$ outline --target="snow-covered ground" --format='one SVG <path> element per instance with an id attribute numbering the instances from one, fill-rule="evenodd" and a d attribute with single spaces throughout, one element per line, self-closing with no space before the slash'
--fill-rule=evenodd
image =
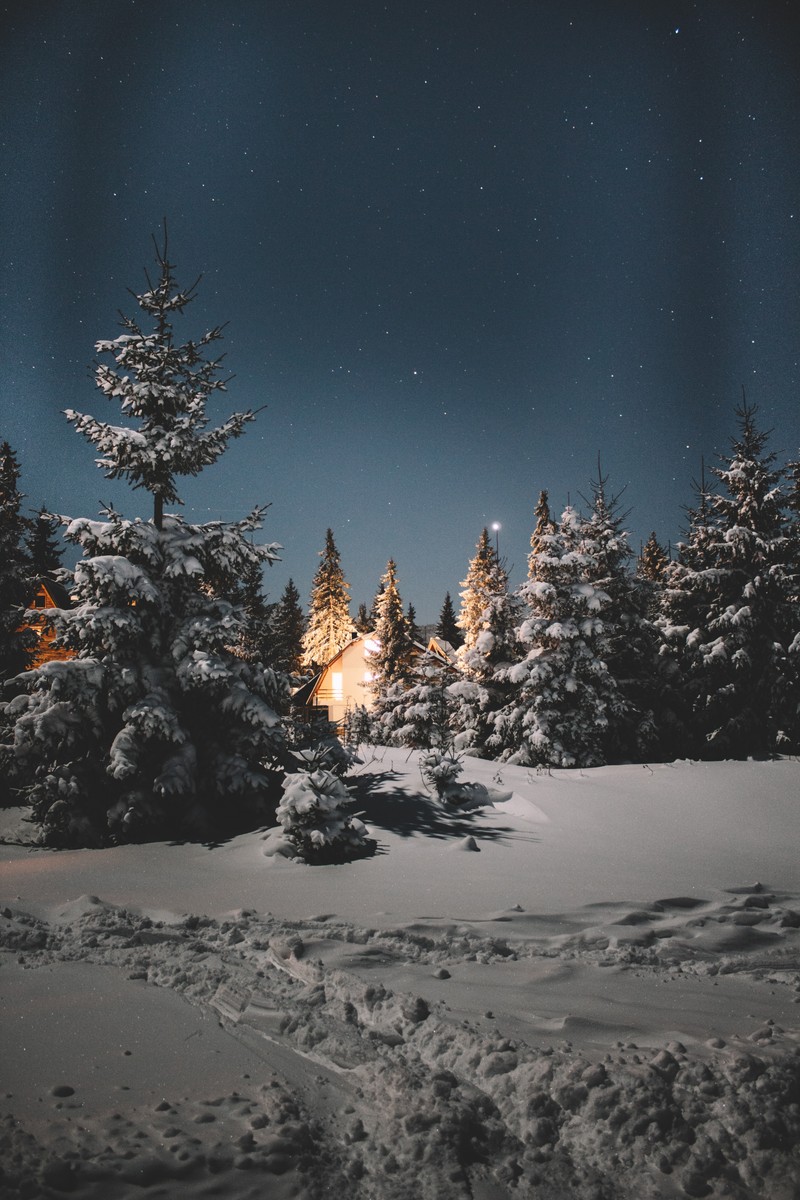
<path id="1" fill-rule="evenodd" d="M 99 851 L 51 852 L 24 845 L 32 834 L 19 810 L 0 814 L 6 843 L 0 846 L 0 1197 L 122 1198 L 348 1196 L 354 1200 L 506 1200 L 617 1200 L 697 1196 L 797 1200 L 800 1181 L 800 762 L 681 764 L 543 773 L 468 760 L 464 776 L 488 788 L 483 804 L 468 811 L 447 811 L 424 791 L 413 752 L 382 750 L 369 756 L 349 780 L 378 849 L 373 856 L 346 866 L 311 867 L 263 853 L 271 843 L 263 830 L 215 847 L 158 844 Z"/>

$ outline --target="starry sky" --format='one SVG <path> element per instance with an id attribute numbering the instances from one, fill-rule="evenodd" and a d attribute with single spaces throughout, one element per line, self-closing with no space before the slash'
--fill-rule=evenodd
<path id="1" fill-rule="evenodd" d="M 236 377 L 212 414 L 267 405 L 242 439 L 182 492 L 188 520 L 237 519 L 257 504 L 270 504 L 264 536 L 286 547 L 265 581 L 273 600 L 292 576 L 305 601 L 328 526 L 333 529 L 354 604 L 370 603 L 389 556 L 397 561 L 401 595 L 423 622 L 436 621 L 446 590 L 456 597 L 481 528 L 499 522 L 499 547 L 516 583 L 524 574 L 537 494 L 546 487 L 556 510 L 589 494 L 598 459 L 622 501 L 635 550 L 654 528 L 665 543 L 680 537 L 693 477 L 727 447 L 743 385 L 781 460 L 798 455 L 800 26 L 793 2 L 586 0 L 8 0 L 0 5 L 2 187 L 0 197 L 0 434 L 17 451 L 29 504 L 78 517 L 111 501 L 127 515 L 150 515 L 147 496 L 106 481 L 94 465 L 94 451 L 60 415 L 67 406 L 115 421 L 119 412 L 93 388 L 94 341 L 117 336 L 119 310 L 131 311 L 164 216 L 181 283 L 203 274 L 197 300 L 177 328 L 182 341 L 226 320 L 226 364 Z"/>

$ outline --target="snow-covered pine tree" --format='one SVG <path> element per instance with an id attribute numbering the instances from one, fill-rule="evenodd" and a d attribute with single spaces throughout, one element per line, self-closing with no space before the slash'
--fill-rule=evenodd
<path id="1" fill-rule="evenodd" d="M 555 526 L 550 510 L 547 490 L 541 490 L 534 511 L 536 522 L 530 541 L 530 550 L 528 560 L 528 578 L 535 578 L 536 565 L 539 553 L 545 548 L 543 539 L 553 533 Z"/>
<path id="2" fill-rule="evenodd" d="M 377 615 L 374 633 L 377 648 L 369 653 L 367 660 L 372 676 L 369 686 L 375 699 L 373 712 L 376 721 L 381 720 L 384 713 L 391 710 L 408 684 L 412 665 L 412 645 L 397 583 L 397 569 L 394 560 L 390 559 L 382 581 L 382 590 L 376 599 Z"/>
<path id="3" fill-rule="evenodd" d="M 339 862 L 361 856 L 374 848 L 375 843 L 367 839 L 365 825 L 347 810 L 353 806 L 353 800 L 346 786 L 331 767 L 326 749 L 319 746 L 314 749 L 293 751 L 291 756 L 297 763 L 296 769 L 286 775 L 283 783 L 284 793 L 276 814 L 287 838 L 298 857 L 313 863 Z"/>
<path id="4" fill-rule="evenodd" d="M 307 626 L 303 639 L 303 667 L 313 672 L 321 670 L 353 637 L 355 628 L 350 616 L 349 586 L 345 579 L 332 530 L 327 529 L 325 549 L 321 553 L 321 561 L 313 580 Z"/>
<path id="5" fill-rule="evenodd" d="M 536 578 L 523 582 L 519 594 L 530 610 L 517 632 L 526 657 L 502 673 L 513 689 L 512 697 L 497 715 L 495 723 L 501 759 L 514 763 L 568 767 L 602 764 L 609 720 L 622 701 L 618 688 L 605 663 L 604 618 L 611 603 L 609 595 L 589 580 L 598 570 L 593 537 L 587 530 L 587 524 L 573 508 L 567 507 L 555 532 L 544 535 L 536 564 Z"/>
<path id="6" fill-rule="evenodd" d="M 450 645 L 453 649 L 457 649 L 463 644 L 463 638 L 458 626 L 453 603 L 449 592 L 446 592 L 436 629 L 436 633 L 439 638 Z"/>
<path id="7" fill-rule="evenodd" d="M 412 665 L 407 680 L 396 682 L 381 699 L 381 703 L 373 721 L 372 738 L 380 743 L 408 746 L 413 748 L 450 747 L 453 739 L 452 718 L 454 703 L 447 688 L 456 675 L 454 666 L 443 661 L 437 654 L 428 652 L 419 655 Z"/>
<path id="8" fill-rule="evenodd" d="M 158 277 L 136 300 L 145 318 L 123 318 L 123 333 L 114 340 L 97 342 L 97 354 L 113 361 L 96 366 L 96 384 L 104 395 L 120 402 L 126 425 L 112 425 L 70 410 L 65 415 L 101 452 L 99 464 L 109 478 L 124 478 L 153 496 L 153 518 L 129 520 L 108 507 L 100 520 L 64 518 L 66 540 L 81 548 L 72 586 L 76 607 L 58 613 L 59 636 L 77 657 L 47 664 L 19 678 L 19 692 L 5 707 L 12 721 L 15 769 L 46 842 L 61 845 L 87 845 L 216 831 L 244 819 L 262 819 L 261 808 L 273 782 L 266 765 L 282 754 L 284 744 L 278 712 L 288 689 L 287 679 L 261 664 L 249 662 L 230 649 L 238 643 L 245 614 L 228 597 L 229 585 L 276 558 L 277 546 L 253 545 L 252 536 L 262 525 L 263 508 L 235 523 L 190 524 L 163 507 L 180 502 L 176 480 L 214 462 L 255 416 L 252 412 L 235 413 L 217 428 L 208 428 L 207 404 L 225 385 L 218 360 L 207 354 L 222 332 L 217 328 L 181 345 L 173 337 L 173 321 L 194 298 L 195 290 L 177 287 L 164 233 L 164 248 L 156 246 Z"/>
<path id="9" fill-rule="evenodd" d="M 23 497 L 18 486 L 20 471 L 16 455 L 6 440 L 0 446 L 0 681 L 14 676 L 28 664 L 34 640 L 28 631 L 20 629 L 26 606 L 30 601 L 34 573 L 26 543 L 30 530 L 29 522 L 20 514 Z"/>
<path id="10" fill-rule="evenodd" d="M 664 581 L 667 566 L 669 562 L 669 557 L 666 551 L 657 538 L 656 532 L 652 531 L 644 545 L 637 561 L 636 570 L 637 576 L 655 585 L 661 585 Z"/>
<path id="11" fill-rule="evenodd" d="M 598 477 L 591 482 L 592 495 L 590 514 L 584 525 L 583 544 L 592 561 L 586 572 L 589 582 L 606 594 L 610 601 L 603 614 L 603 659 L 619 690 L 619 697 L 608 713 L 609 722 L 604 753 L 606 761 L 642 760 L 656 754 L 661 690 L 658 672 L 659 639 L 655 624 L 649 617 L 650 587 L 630 570 L 634 557 L 623 524 L 626 514 L 619 512 L 619 497 L 609 493 L 608 480 L 598 464 Z"/>
<path id="12" fill-rule="evenodd" d="M 459 750 L 467 750 L 476 755 L 494 756 L 495 745 L 494 716 L 508 700 L 509 686 L 504 672 L 519 658 L 516 637 L 519 609 L 516 597 L 509 594 L 507 573 L 489 539 L 488 531 L 484 528 L 476 546 L 476 552 L 470 563 L 461 595 L 462 602 L 459 624 L 464 634 L 464 641 L 456 654 L 461 678 L 452 683 L 448 690 L 454 709 L 452 720 L 456 732 L 455 743 Z"/>
<path id="13" fill-rule="evenodd" d="M 272 613 L 274 656 L 275 668 L 291 676 L 296 677 L 302 674 L 303 637 L 305 632 L 305 618 L 300 601 L 300 594 L 291 577 Z"/>
<path id="14" fill-rule="evenodd" d="M 712 471 L 722 486 L 710 499 L 711 518 L 701 547 L 684 557 L 685 569 L 681 581 L 688 596 L 689 632 L 686 640 L 694 660 L 693 718 L 705 741 L 706 757 L 766 756 L 788 747 L 794 716 L 794 673 L 789 654 L 796 616 L 791 603 L 791 568 L 789 539 L 783 514 L 785 499 L 780 487 L 781 473 L 775 469 L 775 454 L 766 450 L 769 434 L 756 426 L 756 408 L 743 400 L 736 410 L 739 432 L 731 441 L 731 455 Z"/>
<path id="15" fill-rule="evenodd" d="M 409 603 L 407 609 L 406 618 L 408 630 L 408 635 L 412 642 L 419 643 L 422 636 L 421 630 L 419 628 L 416 621 L 416 611 L 414 605 Z"/>

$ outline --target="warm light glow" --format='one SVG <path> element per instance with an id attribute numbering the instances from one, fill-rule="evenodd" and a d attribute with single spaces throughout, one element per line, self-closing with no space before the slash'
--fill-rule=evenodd
<path id="1" fill-rule="evenodd" d="M 379 642 L 374 639 L 370 638 L 364 640 L 364 654 L 366 658 L 370 654 L 375 654 L 379 652 L 380 648 Z"/>
<path id="2" fill-rule="evenodd" d="M 332 682 L 332 688 L 334 699 L 339 700 L 343 698 L 343 672 L 331 672 Z"/>
<path id="3" fill-rule="evenodd" d="M 492 525 L 492 530 L 496 532 L 500 530 L 502 526 L 499 522 L 494 522 Z"/>

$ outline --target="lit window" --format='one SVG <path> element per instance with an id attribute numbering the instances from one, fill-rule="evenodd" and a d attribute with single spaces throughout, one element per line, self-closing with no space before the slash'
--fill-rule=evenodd
<path id="1" fill-rule="evenodd" d="M 332 688 L 335 699 L 340 700 L 343 698 L 343 672 L 332 672 Z"/>

